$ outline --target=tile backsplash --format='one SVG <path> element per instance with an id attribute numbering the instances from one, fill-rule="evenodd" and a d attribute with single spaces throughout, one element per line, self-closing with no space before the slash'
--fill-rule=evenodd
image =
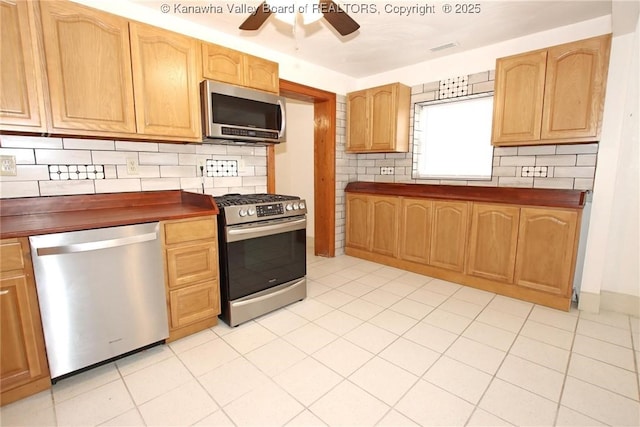
<path id="1" fill-rule="evenodd" d="M 184 189 L 196 192 L 204 192 L 215 196 L 231 192 L 244 193 L 266 192 L 266 148 L 259 147 L 201 144 L 181 144 L 123 141 L 0 135 L 0 155 L 15 156 L 17 167 L 17 176 L 0 176 L 0 198 L 7 198 L 83 194 Z M 209 165 L 225 165 L 223 173 L 213 173 L 214 167 Z M 203 174 L 199 166 L 207 167 Z"/>
<path id="2" fill-rule="evenodd" d="M 410 141 L 409 153 L 365 154 L 344 154 L 347 161 L 355 159 L 356 169 L 356 178 L 351 180 L 383 182 L 485 186 L 547 188 L 589 190 L 593 190 L 598 147 L 598 143 L 508 147 L 496 147 L 494 150 L 492 180 L 430 180 L 413 178 L 412 171 L 415 166 L 413 136 L 414 103 L 436 101 L 446 98 L 492 92 L 494 88 L 494 71 L 479 73 L 413 86 L 411 98 Z M 393 174 L 388 174 L 389 169 L 393 167 Z"/>

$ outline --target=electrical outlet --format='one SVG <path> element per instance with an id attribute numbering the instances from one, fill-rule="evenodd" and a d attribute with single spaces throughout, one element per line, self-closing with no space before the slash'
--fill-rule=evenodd
<path id="1" fill-rule="evenodd" d="M 131 157 L 126 159 L 127 170 L 127 174 L 130 175 L 138 175 L 139 173 L 138 164 L 138 160 L 135 158 Z"/>
<path id="2" fill-rule="evenodd" d="M 16 176 L 17 174 L 16 161 L 15 156 L 9 155 L 0 155 L 1 166 L 0 171 L 0 175 L 5 176 Z"/>
<path id="3" fill-rule="evenodd" d="M 202 176 L 206 175 L 206 163 L 207 159 L 205 158 L 197 158 L 196 163 L 197 168 L 196 175 L 198 176 Z"/>
<path id="4" fill-rule="evenodd" d="M 381 175 L 393 175 L 394 173 L 394 167 L 381 167 Z"/>

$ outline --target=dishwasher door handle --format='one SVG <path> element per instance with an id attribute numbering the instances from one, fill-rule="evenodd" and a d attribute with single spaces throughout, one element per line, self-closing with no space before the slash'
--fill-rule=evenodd
<path id="1" fill-rule="evenodd" d="M 58 246 L 38 248 L 37 253 L 38 256 L 65 254 L 83 252 L 111 248 L 156 240 L 159 237 L 157 232 L 148 233 L 112 239 L 80 243 Z"/>

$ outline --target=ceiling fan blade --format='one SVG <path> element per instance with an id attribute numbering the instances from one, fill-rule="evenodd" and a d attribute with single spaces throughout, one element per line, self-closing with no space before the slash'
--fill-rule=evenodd
<path id="1" fill-rule="evenodd" d="M 349 35 L 359 29 L 360 25 L 354 20 L 341 8 L 332 0 L 320 0 L 321 10 L 325 19 L 343 36 Z"/>
<path id="2" fill-rule="evenodd" d="M 272 12 L 264 0 L 257 9 L 240 25 L 239 29 L 244 30 L 258 30 L 264 23 L 268 19 Z"/>

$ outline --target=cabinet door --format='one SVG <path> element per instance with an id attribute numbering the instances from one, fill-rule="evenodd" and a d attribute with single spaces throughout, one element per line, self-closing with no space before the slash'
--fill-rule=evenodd
<path id="1" fill-rule="evenodd" d="M 607 35 L 549 48 L 548 52 L 545 95 L 544 96 L 544 110 L 541 139 L 587 138 L 598 136 L 603 105 L 609 57 L 611 35 Z"/>
<path id="2" fill-rule="evenodd" d="M 0 62 L 0 128 L 4 130 L 46 131 L 44 103 L 42 88 L 42 74 L 40 68 L 42 62 L 35 40 L 35 28 L 32 24 L 34 20 L 30 16 L 34 3 L 22 1 L 14 1 L 0 0 L 0 50 L 4 59 Z"/>
<path id="3" fill-rule="evenodd" d="M 468 274 L 502 282 L 512 283 L 514 274 L 520 210 L 518 207 L 486 204 L 473 204 L 471 219 L 471 226 L 467 270 Z"/>
<path id="4" fill-rule="evenodd" d="M 128 22 L 123 18 L 89 9 L 70 2 L 40 1 L 42 12 L 42 23 L 51 105 L 52 123 L 53 129 L 68 129 L 135 133 L 136 129 L 130 55 Z"/>
<path id="5" fill-rule="evenodd" d="M 346 246 L 359 249 L 369 250 L 370 244 L 371 221 L 370 212 L 370 203 L 369 196 L 358 194 L 346 194 Z"/>
<path id="6" fill-rule="evenodd" d="M 399 257 L 406 260 L 426 264 L 429 262 L 430 241 L 432 220 L 432 201 L 421 199 L 403 199 L 402 203 L 400 227 L 401 231 Z"/>
<path id="7" fill-rule="evenodd" d="M 238 85 L 244 85 L 244 80 L 243 75 L 244 71 L 243 58 L 243 54 L 235 50 L 212 44 L 202 43 L 201 47 L 202 53 L 202 73 L 204 78 L 228 83 Z"/>
<path id="8" fill-rule="evenodd" d="M 367 110 L 368 109 L 367 90 L 350 93 L 347 100 L 347 126 L 348 130 L 346 152 L 364 152 L 368 147 L 368 140 L 370 132 Z"/>
<path id="9" fill-rule="evenodd" d="M 546 51 L 538 51 L 530 53 L 498 59 L 496 63 L 496 68 L 492 138 L 494 145 L 507 142 L 532 141 L 539 140 L 541 128 L 544 93 L 546 61 L 547 55 Z"/>
<path id="10" fill-rule="evenodd" d="M 48 370 L 39 310 L 32 268 L 28 253 L 28 241 L 24 239 L 8 239 L 0 243 L 0 319 L 0 389 L 3 393 L 8 390 L 30 383 L 39 378 L 44 378 L 48 376 Z M 3 404 L 29 394 L 28 391 L 22 394 L 8 397 L 4 395 L 0 399 Z M 42 386 L 34 386 L 34 392 L 39 391 Z"/>
<path id="11" fill-rule="evenodd" d="M 220 312 L 218 285 L 217 281 L 210 281 L 186 287 L 176 290 L 170 291 L 170 309 L 171 325 L 172 329 L 179 328 L 204 319 L 217 316 Z"/>
<path id="12" fill-rule="evenodd" d="M 369 97 L 370 97 L 369 106 L 370 110 L 369 114 L 370 122 L 370 150 L 375 151 L 393 151 L 395 148 L 396 124 L 397 104 L 396 106 L 397 90 L 397 85 L 388 85 L 370 90 Z"/>
<path id="13" fill-rule="evenodd" d="M 184 286 L 199 281 L 217 278 L 218 266 L 217 248 L 215 243 L 207 242 L 166 248 L 167 262 L 168 282 L 170 288 Z"/>
<path id="14" fill-rule="evenodd" d="M 274 93 L 279 93 L 279 81 L 278 64 L 261 58 L 248 55 L 244 55 L 244 68 L 245 86 Z"/>
<path id="15" fill-rule="evenodd" d="M 468 206 L 467 202 L 446 201 L 433 201 L 433 218 L 430 254 L 429 260 L 431 265 L 462 272 L 464 268 L 464 259 L 466 244 L 468 213 Z"/>
<path id="16" fill-rule="evenodd" d="M 578 215 L 577 211 L 558 210 L 538 208 L 522 208 L 520 218 L 515 275 L 515 281 L 517 285 L 545 291 L 564 296 L 570 296 L 573 266 L 575 258 L 576 238 Z"/>
<path id="17" fill-rule="evenodd" d="M 198 85 L 197 51 L 199 46 L 196 40 L 157 28 L 130 22 L 132 60 L 135 95 L 137 129 L 140 134 L 159 136 L 201 139 L 200 103 Z"/>
<path id="18" fill-rule="evenodd" d="M 390 256 L 397 256 L 398 250 L 398 225 L 400 206 L 400 199 L 396 197 L 385 197 L 371 196 L 372 221 L 371 242 L 371 251 L 380 254 Z"/>

